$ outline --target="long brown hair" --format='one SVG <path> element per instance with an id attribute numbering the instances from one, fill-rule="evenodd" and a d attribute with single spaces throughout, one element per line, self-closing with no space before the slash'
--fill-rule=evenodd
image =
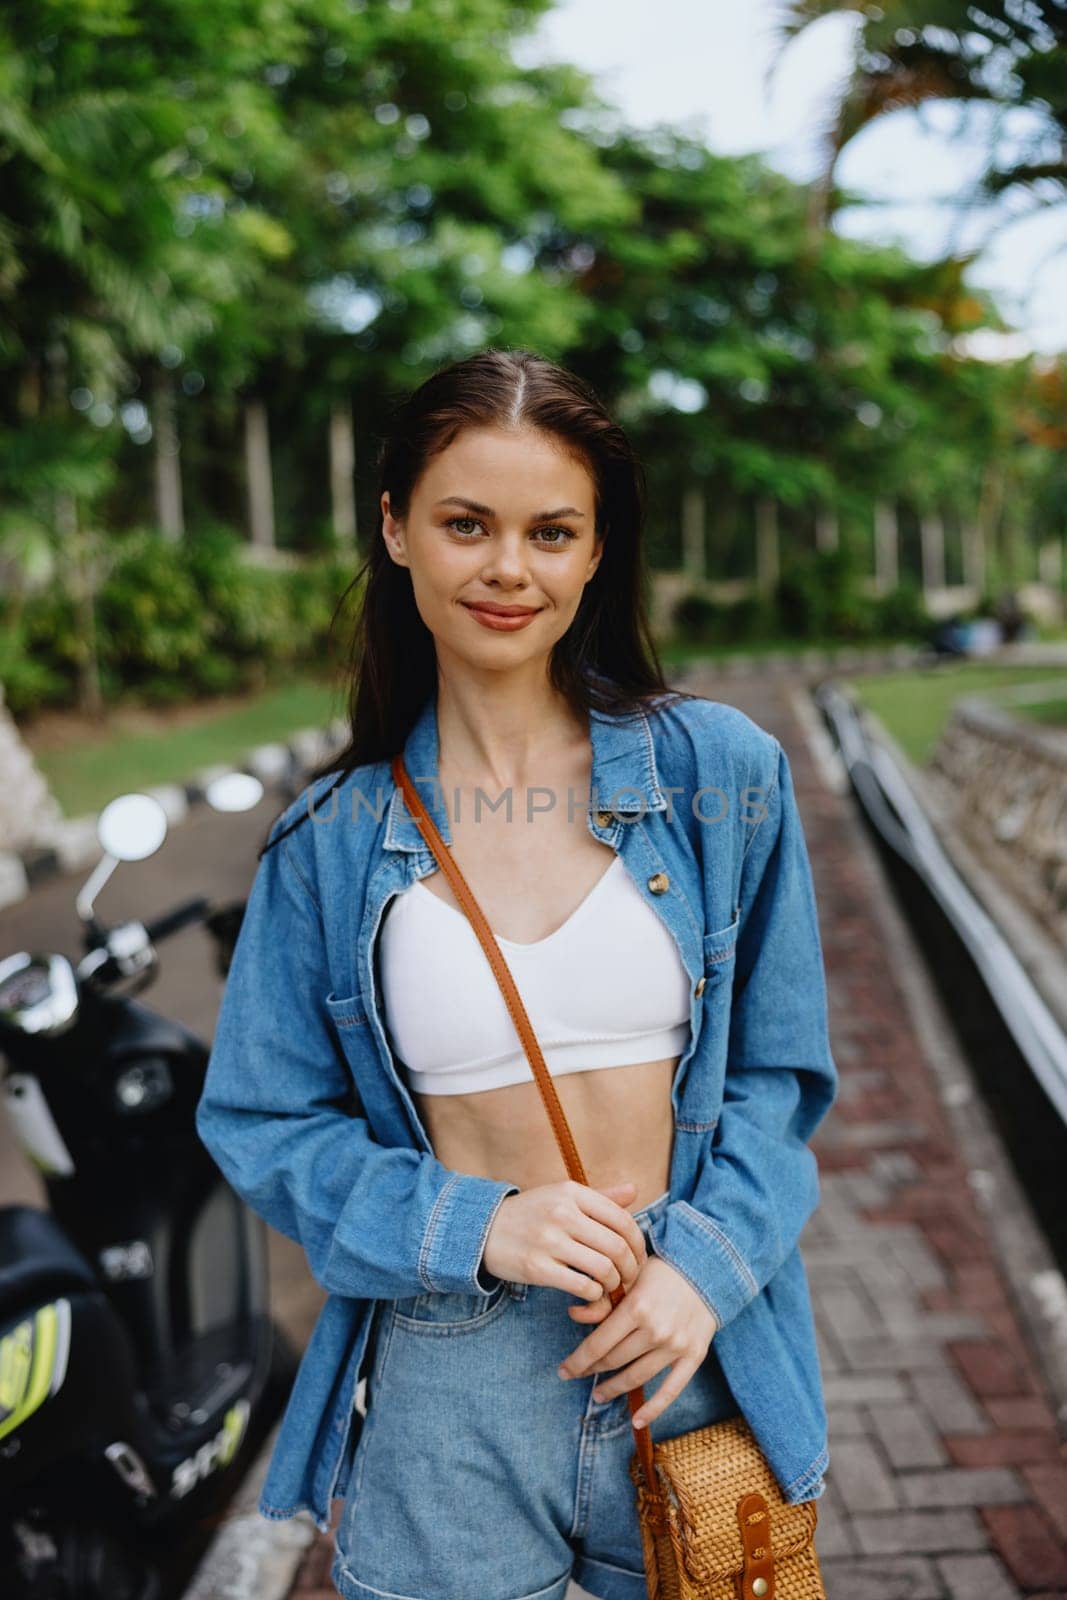
<path id="1" fill-rule="evenodd" d="M 349 742 L 308 775 L 309 784 L 336 773 L 338 782 L 358 766 L 390 758 L 400 750 L 424 703 L 437 687 L 435 640 L 416 609 L 410 571 L 391 560 L 382 533 L 381 496 L 388 489 L 393 516 L 405 518 L 416 483 L 432 457 L 446 449 L 465 427 L 535 427 L 551 434 L 587 464 L 595 484 L 595 534 L 605 540 L 602 560 L 585 588 L 573 623 L 552 649 L 549 680 L 579 718 L 593 707 L 610 715 L 628 715 L 656 696 L 691 698 L 666 684 L 651 632 L 645 597 L 648 579 L 642 537 L 647 494 L 644 470 L 622 428 L 612 420 L 590 385 L 569 370 L 527 349 L 489 348 L 437 370 L 392 411 L 378 454 L 377 526 L 367 554 L 338 604 L 339 611 L 350 593 L 364 586 L 353 626 L 348 673 Z"/>

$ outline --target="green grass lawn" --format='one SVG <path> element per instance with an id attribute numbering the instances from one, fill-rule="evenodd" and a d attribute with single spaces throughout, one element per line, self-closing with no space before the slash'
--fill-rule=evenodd
<path id="1" fill-rule="evenodd" d="M 1011 707 L 1013 714 L 1026 719 L 1048 725 L 1067 729 L 1067 697 L 1055 697 L 1029 704 L 1021 704 Z"/>
<path id="2" fill-rule="evenodd" d="M 991 692 L 1013 685 L 1047 680 L 1051 675 L 1049 666 L 1017 667 L 986 665 L 977 662 L 948 664 L 925 670 L 911 669 L 892 671 L 854 681 L 850 684 L 859 700 L 877 714 L 910 759 L 920 765 L 928 760 L 956 699 L 965 694 Z M 1010 706 L 1012 714 L 1034 716 L 1055 702 L 1043 701 L 1032 707 Z"/>
<path id="3" fill-rule="evenodd" d="M 248 749 L 259 744 L 283 740 L 304 727 L 324 727 L 335 717 L 345 715 L 344 688 L 306 677 L 239 699 L 230 697 L 220 704 L 204 703 L 171 711 L 113 711 L 107 728 L 97 731 L 75 724 L 68 739 L 58 737 L 54 723 L 45 722 L 37 732 L 32 724 L 22 733 L 67 817 L 96 811 L 119 794 L 168 782 L 184 782 L 199 768 L 215 763 L 239 765 Z"/>

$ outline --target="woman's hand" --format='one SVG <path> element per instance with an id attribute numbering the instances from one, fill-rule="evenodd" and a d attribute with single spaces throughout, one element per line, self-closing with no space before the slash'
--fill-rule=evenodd
<path id="1" fill-rule="evenodd" d="M 644 1235 L 625 1203 L 635 1198 L 636 1185 L 631 1182 L 599 1188 L 565 1180 L 508 1195 L 498 1207 L 481 1257 L 487 1271 L 509 1281 L 553 1287 L 595 1302 L 622 1282 L 625 1288 L 635 1281 L 648 1256 Z"/>
<path id="2" fill-rule="evenodd" d="M 599 1381 L 592 1395 L 600 1402 L 648 1382 L 668 1364 L 672 1370 L 632 1419 L 643 1427 L 660 1415 L 679 1395 L 702 1364 L 720 1323 L 705 1301 L 679 1271 L 657 1256 L 648 1256 L 635 1284 L 614 1309 L 606 1295 L 597 1303 L 568 1308 L 574 1320 L 598 1322 L 599 1326 L 578 1345 L 559 1370 L 561 1377 L 582 1376 L 590 1372 L 618 1369 L 611 1377 Z"/>

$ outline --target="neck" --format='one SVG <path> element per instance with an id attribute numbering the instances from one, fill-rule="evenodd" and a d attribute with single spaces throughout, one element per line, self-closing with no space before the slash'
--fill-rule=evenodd
<path id="1" fill-rule="evenodd" d="M 588 729 L 577 723 L 568 704 L 552 687 L 538 664 L 535 670 L 487 674 L 477 677 L 439 672 L 437 706 L 439 769 L 448 771 L 450 783 L 477 784 L 490 791 L 538 784 L 559 764 L 562 753 L 588 737 Z"/>

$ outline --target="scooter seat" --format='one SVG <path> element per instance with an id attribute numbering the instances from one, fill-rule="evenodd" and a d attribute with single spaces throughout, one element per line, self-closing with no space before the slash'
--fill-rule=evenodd
<path id="1" fill-rule="evenodd" d="M 98 1281 L 88 1261 L 76 1248 L 50 1213 L 28 1205 L 11 1205 L 0 1209 L 0 1320 L 51 1296 L 68 1290 L 99 1287 Z"/>

